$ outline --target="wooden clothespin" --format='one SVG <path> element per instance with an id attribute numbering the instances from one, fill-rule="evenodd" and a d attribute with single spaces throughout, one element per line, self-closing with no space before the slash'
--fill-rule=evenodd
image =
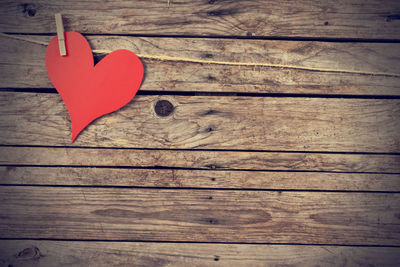
<path id="1" fill-rule="evenodd" d="M 61 56 L 65 56 L 67 55 L 65 43 L 64 30 L 63 24 L 62 17 L 60 13 L 56 13 L 55 16 L 57 32 L 57 36 L 59 45 L 60 54 Z"/>

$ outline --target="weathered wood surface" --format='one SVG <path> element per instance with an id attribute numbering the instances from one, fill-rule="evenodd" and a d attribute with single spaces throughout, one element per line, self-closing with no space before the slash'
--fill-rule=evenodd
<path id="1" fill-rule="evenodd" d="M 287 171 L 312 171 L 335 172 L 400 173 L 400 155 L 358 154 L 314 153 L 258 152 L 236 151 L 212 151 L 190 150 L 157 150 L 135 149 L 65 148 L 51 147 L 0 147 L 0 165 L 35 165 L 58 166 L 139 167 L 156 167 L 202 169 L 215 170 L 264 170 Z"/>
<path id="2" fill-rule="evenodd" d="M 352 191 L 371 191 L 400 192 L 400 174 L 335 173 L 291 172 L 241 171 L 220 171 L 165 169 L 136 169 L 114 168 L 92 168 L 83 167 L 79 168 L 69 167 L 12 167 L 0 167 L 0 184 L 15 185 L 48 185 L 113 186 L 154 187 L 191 188 L 258 189 L 291 190 L 329 190 Z"/>
<path id="3" fill-rule="evenodd" d="M 73 146 L 106 147 L 208 149 L 278 150 L 283 151 L 320 151 L 343 152 L 400 152 L 400 99 L 347 99 L 248 97 L 216 96 L 138 96 L 126 106 L 117 112 L 97 120 L 83 131 L 74 143 Z M 1 129 L 0 144 L 7 145 L 25 145 L 70 146 L 70 123 L 67 111 L 58 94 L 46 94 L 2 92 L 0 96 L 0 125 Z M 155 103 L 161 99 L 168 99 L 174 106 L 174 111 L 167 117 L 157 116 L 154 110 Z"/>
<path id="4" fill-rule="evenodd" d="M 190 92 L 198 96 L 139 96 L 123 109 L 97 120 L 84 131 L 75 143 L 70 142 L 70 120 L 58 94 L 0 92 L 0 266 L 124 265 L 151 266 L 238 266 L 314 266 L 359 265 L 400 266 L 400 99 L 321 98 L 326 95 L 383 96 L 400 96 L 400 77 L 338 73 L 266 67 L 245 67 L 143 59 L 146 73 L 141 91 Z M 93 49 L 112 50 L 124 48 L 143 55 L 178 57 L 216 61 L 267 63 L 370 72 L 400 73 L 400 47 L 399 43 L 357 42 L 361 39 L 400 40 L 400 2 L 395 0 L 302 1 L 179 1 L 50 1 L 34 0 L 28 3 L 19 0 L 0 2 L 0 32 L 27 33 L 26 38 L 48 43 L 51 36 L 37 36 L 32 33 L 55 33 L 54 12 L 63 12 L 66 30 L 95 34 L 87 37 Z M 44 65 L 45 46 L 0 36 L 0 88 L 12 88 L 36 91 L 51 87 Z M 201 92 L 295 94 L 318 94 L 319 98 L 293 97 L 243 97 L 231 94 L 207 96 Z M 154 110 L 156 102 L 164 98 L 175 106 L 173 113 L 166 117 L 157 116 Z M 223 38 L 227 36 L 267 37 L 271 40 Z M 309 37 L 319 41 L 294 41 L 292 37 Z M 353 38 L 334 42 L 323 42 L 324 38 Z M 66 241 L 36 241 L 27 239 L 62 239 Z M 208 243 L 173 243 L 175 241 Z M 244 243 L 274 243 L 269 245 Z"/>
<path id="5" fill-rule="evenodd" d="M 159 38 L 108 36 L 87 36 L 92 48 L 104 50 L 128 49 L 140 54 L 159 56 L 179 57 L 217 61 L 238 62 L 268 63 L 320 68 L 340 69 L 370 72 L 383 72 L 400 74 L 400 43 L 352 43 L 252 40 L 206 39 L 190 38 Z M 143 59 L 146 70 L 146 74 L 140 90 L 210 92 L 261 93 L 322 94 L 357 95 L 400 95 L 400 77 L 394 77 L 312 71 L 261 67 L 229 66 L 179 62 L 159 61 Z M 2 47 L 0 51 L 0 88 L 52 88 L 44 63 L 45 46 L 0 36 Z M 50 36 L 40 37 L 31 35 L 23 37 L 48 43 Z"/>
<path id="6" fill-rule="evenodd" d="M 115 1 L 111 2 L 100 0 L 87 2 L 74 0 L 66 1 L 59 0 L 51 1 L 34 0 L 29 2 L 20 0 L 16 1 L 2 1 L 0 7 L 0 32 L 46 33 L 55 33 L 54 13 L 60 12 L 64 15 L 65 29 L 86 33 L 137 34 L 166 35 L 212 35 L 235 36 L 270 36 L 344 38 L 367 38 L 400 39 L 400 24 L 399 20 L 400 4 L 398 0 L 375 0 L 363 1 L 359 0 L 343 1 L 320 1 L 310 0 L 278 2 L 272 0 L 258 1 L 221 1 L 215 0 L 179 1 Z"/>
<path id="7" fill-rule="evenodd" d="M 173 190 L 109 188 L 43 187 L 10 186 L 0 188 L 0 238 L 28 238 L 121 240 L 184 241 L 213 242 L 280 243 L 372 245 L 400 245 L 400 194 L 366 193 L 277 192 L 265 191 Z"/>
<path id="8" fill-rule="evenodd" d="M 168 243 L 112 242 L 41 241 L 19 240 L 2 240 L 0 248 L 0 264 L 7 266 L 77 266 L 165 266 L 247 266 L 251 267 L 258 266 L 361 266 L 400 266 L 400 248 L 388 247 L 354 247 L 320 246 L 276 245 L 252 245 L 218 244 Z"/>

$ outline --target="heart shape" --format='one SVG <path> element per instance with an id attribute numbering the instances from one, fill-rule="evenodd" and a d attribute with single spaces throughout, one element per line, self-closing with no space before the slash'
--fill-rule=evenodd
<path id="1" fill-rule="evenodd" d="M 114 51 L 106 56 L 98 63 L 94 67 L 94 62 L 92 52 L 89 44 L 83 35 L 77 32 L 65 32 L 65 41 L 67 52 L 67 56 L 61 56 L 59 50 L 58 40 L 56 35 L 50 42 L 46 51 L 45 61 L 48 74 L 52 83 L 60 95 L 68 110 L 72 126 L 72 143 L 81 131 L 95 119 L 119 109 L 131 101 L 136 94 L 141 84 L 144 72 L 142 63 L 138 57 L 131 51 L 122 49 Z"/>

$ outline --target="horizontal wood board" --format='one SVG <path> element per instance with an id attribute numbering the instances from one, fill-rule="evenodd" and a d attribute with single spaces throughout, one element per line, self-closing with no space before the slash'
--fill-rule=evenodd
<path id="1" fill-rule="evenodd" d="M 296 1 L 282 1 L 278 3 L 272 0 L 256 1 L 245 0 L 237 1 L 201 0 L 169 1 L 165 0 L 155 1 L 126 1 L 110 2 L 101 0 L 87 1 L 70 0 L 66 1 L 56 0 L 52 1 L 34 0 L 29 2 L 19 0 L 15 1 L 2 1 L 0 7 L 0 31 L 31 33 L 55 33 L 54 13 L 61 12 L 64 16 L 64 24 L 66 29 L 86 33 L 131 34 L 209 36 L 209 35 L 230 36 L 274 37 L 279 36 L 292 37 L 394 39 L 400 39 L 400 23 L 398 18 L 400 10 L 400 2 L 395 0 L 371 0 L 365 1 L 355 0 L 337 1 L 333 0 L 325 1 L 306 0 Z"/>
<path id="2" fill-rule="evenodd" d="M 262 243 L 340 244 L 355 245 L 400 245 L 400 198 L 400 194 L 368 193 L 284 192 L 256 191 L 174 190 L 108 188 L 42 187 L 2 186 L 0 190 L 0 238 L 86 239 L 107 240 L 131 240 L 176 241 Z"/>
<path id="3" fill-rule="evenodd" d="M 87 36 L 92 48 L 111 51 L 119 49 L 128 49 L 140 55 L 161 56 L 199 60 L 231 62 L 266 63 L 328 69 L 400 74 L 400 43 L 357 43 L 262 40 L 242 40 L 195 38 L 161 38 L 114 36 Z M 400 95 L 400 77 L 367 75 L 280 68 L 245 66 L 234 66 L 174 61 L 164 61 L 142 58 L 146 72 L 140 91 L 156 91 L 209 92 L 295 94 L 360 95 Z M 0 88 L 25 88 L 29 90 L 37 90 L 41 88 L 53 88 L 45 69 L 44 58 L 46 46 L 8 37 L 0 36 L 2 47 L 0 51 Z M 24 36 L 12 35 L 47 43 L 51 37 L 30 35 Z M 98 61 L 102 56 L 94 55 Z"/>
<path id="4" fill-rule="evenodd" d="M 126 106 L 115 113 L 99 119 L 84 130 L 72 146 L 144 148 L 214 149 L 301 151 L 400 153 L 400 99 L 351 99 L 248 97 L 220 96 L 138 96 Z M 71 146 L 70 135 L 70 123 L 67 111 L 59 95 L 55 94 L 1 92 L 0 97 L 0 126 L 2 130 L 0 145 L 26 145 Z M 166 117 L 158 116 L 153 108 L 160 99 L 169 100 L 174 107 L 173 113 Z"/>
<path id="5" fill-rule="evenodd" d="M 119 242 L 34 241 L 29 240 L 1 240 L 0 253 L 0 263 L 6 266 L 10 265 L 17 266 L 30 266 L 34 265 L 47 266 L 69 266 L 73 265 L 92 266 L 108 266 L 112 265 L 127 266 L 225 266 L 280 266 L 284 265 L 309 267 L 322 265 L 327 266 L 365 266 L 369 265 L 380 266 L 398 266 L 400 262 L 400 248 L 376 247 L 354 247 L 320 246 L 276 245 L 248 245 L 224 244 L 163 243 Z"/>

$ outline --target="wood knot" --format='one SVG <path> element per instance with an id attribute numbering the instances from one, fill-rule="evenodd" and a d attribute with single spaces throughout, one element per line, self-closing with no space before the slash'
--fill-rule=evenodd
<path id="1" fill-rule="evenodd" d="M 12 172 L 16 171 L 16 167 L 12 166 L 7 166 L 6 168 L 7 172 Z"/>
<path id="2" fill-rule="evenodd" d="M 168 116 L 173 112 L 174 108 L 173 104 L 167 100 L 158 100 L 154 108 L 157 115 L 160 116 L 164 117 Z"/>
<path id="3" fill-rule="evenodd" d="M 24 260 L 36 260 L 40 258 L 42 256 L 38 247 L 33 246 L 29 248 L 26 248 L 20 252 L 16 255 L 16 258 Z"/>

